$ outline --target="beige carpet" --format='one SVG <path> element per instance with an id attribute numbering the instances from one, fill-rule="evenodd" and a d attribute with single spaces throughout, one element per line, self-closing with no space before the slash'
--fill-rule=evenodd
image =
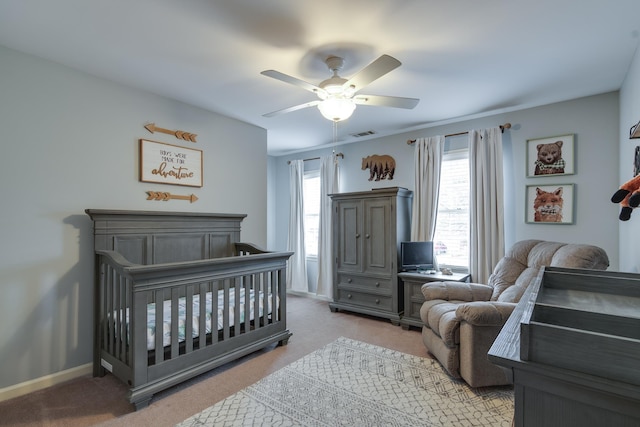
<path id="1" fill-rule="evenodd" d="M 94 378 L 90 375 L 0 403 L 0 426 L 21 427 L 172 427 L 195 414 L 254 384 L 268 375 L 329 344 L 342 336 L 423 358 L 432 360 L 422 342 L 420 330 L 416 328 L 405 330 L 387 320 L 348 312 L 331 313 L 326 301 L 292 295 L 287 296 L 287 323 L 293 335 L 287 346 L 269 347 L 157 394 L 148 408 L 136 412 L 127 399 L 128 387 L 112 375 Z"/>
<path id="2" fill-rule="evenodd" d="M 484 426 L 490 427 L 510 426 L 513 416 L 513 387 L 496 387 L 481 389 L 472 389 L 463 382 L 450 379 L 439 364 L 431 359 L 411 355 L 346 338 L 340 337 L 335 341 L 288 365 L 179 424 L 180 427 L 203 426 L 237 426 L 260 425 L 295 426 Z"/>

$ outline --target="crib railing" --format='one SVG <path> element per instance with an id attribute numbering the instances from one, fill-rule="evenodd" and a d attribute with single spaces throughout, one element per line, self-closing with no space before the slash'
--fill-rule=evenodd
<path id="1" fill-rule="evenodd" d="M 107 369 L 134 386 L 159 380 L 168 372 L 174 372 L 182 366 L 192 366 L 205 363 L 213 357 L 224 354 L 240 345 L 248 345 L 282 332 L 286 327 L 286 262 L 292 253 L 264 251 L 250 244 L 236 243 L 235 256 L 223 258 L 148 265 L 132 264 L 115 251 L 96 251 L 99 277 L 96 298 L 96 341 L 94 373 L 99 376 Z M 152 339 L 148 341 L 147 322 L 155 316 Z"/>

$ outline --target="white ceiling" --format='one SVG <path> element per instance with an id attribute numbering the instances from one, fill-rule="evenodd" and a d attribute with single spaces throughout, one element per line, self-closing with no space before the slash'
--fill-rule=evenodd
<path id="1" fill-rule="evenodd" d="M 373 130 L 379 136 L 414 130 L 451 119 L 518 109 L 617 90 L 622 83 L 640 39 L 640 0 L 423 0 L 403 1 L 381 0 L 266 0 L 181 0 L 0 0 L 0 45 L 42 57 L 127 85 L 137 87 L 254 124 L 268 130 L 268 151 L 273 155 L 332 143 L 332 124 L 314 107 L 267 119 L 262 114 L 314 100 L 313 93 L 259 74 L 270 68 L 315 84 L 331 76 L 320 56 L 335 53 L 344 55 L 347 62 L 340 76 L 348 78 L 382 54 L 389 54 L 404 63 L 400 67 L 370 84 L 362 93 L 419 98 L 420 104 L 413 110 L 359 105 L 351 118 L 338 124 L 338 140 L 352 141 L 350 134 Z"/>

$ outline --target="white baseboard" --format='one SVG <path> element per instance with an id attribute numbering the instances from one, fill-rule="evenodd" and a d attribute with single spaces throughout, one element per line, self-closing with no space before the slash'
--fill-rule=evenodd
<path id="1" fill-rule="evenodd" d="M 85 375 L 92 374 L 93 370 L 93 366 L 92 362 L 87 364 L 83 365 L 42 377 L 31 380 L 11 386 L 0 389 L 0 402 L 31 393 L 42 389 L 68 381 Z"/>

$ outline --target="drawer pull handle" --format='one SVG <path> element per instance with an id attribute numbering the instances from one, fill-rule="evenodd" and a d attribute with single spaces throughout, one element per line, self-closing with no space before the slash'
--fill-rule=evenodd
<path id="1" fill-rule="evenodd" d="M 376 304 L 379 304 L 380 302 L 379 298 L 378 300 L 377 298 L 375 301 Z"/>
<path id="2" fill-rule="evenodd" d="M 358 233 L 356 233 L 355 237 L 358 238 L 360 237 L 360 234 Z"/>
<path id="3" fill-rule="evenodd" d="M 352 281 L 352 279 L 350 278 L 346 281 L 349 283 L 353 282 Z"/>
<path id="4" fill-rule="evenodd" d="M 376 287 L 379 287 L 380 285 L 379 281 L 378 283 L 377 281 L 375 284 Z"/>
<path id="5" fill-rule="evenodd" d="M 351 293 L 350 295 L 349 293 L 347 296 L 348 299 L 351 299 L 352 297 Z"/>
<path id="6" fill-rule="evenodd" d="M 369 234 L 366 234 L 366 237 L 367 239 L 371 237 L 370 236 Z"/>

